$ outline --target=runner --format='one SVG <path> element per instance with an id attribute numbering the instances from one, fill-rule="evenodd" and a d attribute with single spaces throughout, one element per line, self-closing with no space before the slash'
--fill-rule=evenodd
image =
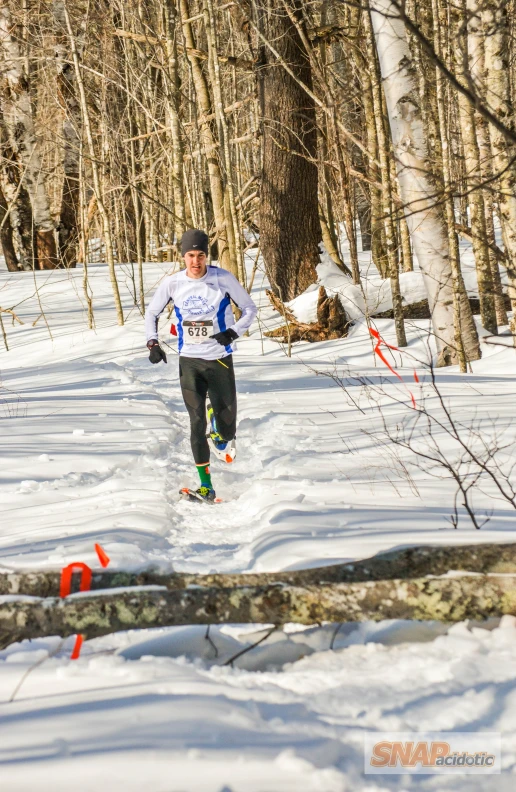
<path id="1" fill-rule="evenodd" d="M 162 281 L 146 311 L 145 324 L 150 361 L 155 364 L 161 361 L 167 363 L 167 358 L 158 341 L 158 320 L 165 307 L 172 301 L 177 319 L 180 383 L 183 397 L 190 419 L 192 450 L 201 485 L 196 491 L 184 490 L 183 495 L 212 503 L 216 499 L 209 468 L 210 450 L 206 437 L 207 419 L 206 397 L 209 396 L 208 413 L 210 424 L 209 440 L 217 456 L 228 462 L 233 461 L 236 451 L 235 441 L 237 412 L 236 390 L 232 354 L 235 348 L 234 341 L 248 329 L 257 312 L 255 304 L 236 278 L 225 269 L 207 265 L 209 238 L 203 231 L 192 229 L 185 232 L 181 242 L 181 251 L 186 268 Z M 232 300 L 242 311 L 240 319 L 235 322 L 231 306 Z"/>

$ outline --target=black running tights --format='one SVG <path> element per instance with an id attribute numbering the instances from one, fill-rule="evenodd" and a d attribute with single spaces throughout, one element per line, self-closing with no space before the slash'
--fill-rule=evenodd
<path id="1" fill-rule="evenodd" d="M 233 440 L 236 433 L 237 406 L 235 380 L 232 356 L 230 355 L 218 360 L 206 360 L 181 356 L 179 362 L 180 384 L 184 401 L 190 417 L 191 433 L 191 446 L 196 465 L 206 463 L 211 459 L 206 436 L 206 397 L 208 396 L 213 408 L 218 432 L 225 441 Z"/>

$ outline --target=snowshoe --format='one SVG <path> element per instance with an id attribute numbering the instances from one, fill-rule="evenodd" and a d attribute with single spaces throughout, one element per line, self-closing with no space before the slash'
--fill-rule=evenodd
<path id="1" fill-rule="evenodd" d="M 211 403 L 207 402 L 207 419 L 209 427 L 209 432 L 207 436 L 208 441 L 216 456 L 221 460 L 229 464 L 234 461 L 236 454 L 236 444 L 235 439 L 226 442 L 217 431 L 216 423 L 213 409 Z"/>
<path id="2" fill-rule="evenodd" d="M 201 486 L 196 490 L 192 490 L 188 488 L 182 488 L 179 492 L 182 498 L 191 502 L 204 502 L 209 504 L 218 503 L 222 503 L 221 499 L 216 497 L 215 491 L 205 486 Z"/>

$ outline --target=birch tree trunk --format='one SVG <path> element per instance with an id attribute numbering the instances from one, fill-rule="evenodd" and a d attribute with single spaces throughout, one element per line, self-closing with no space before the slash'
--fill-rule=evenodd
<path id="1" fill-rule="evenodd" d="M 453 283 L 446 227 L 441 207 L 437 204 L 428 164 L 428 151 L 417 88 L 412 71 L 412 60 L 403 25 L 391 0 L 370 0 L 373 23 L 388 110 L 402 199 L 413 246 L 424 280 L 427 292 L 438 353 L 437 365 L 442 366 L 458 362 L 458 353 L 454 341 Z"/>
<path id="2" fill-rule="evenodd" d="M 36 266 L 40 269 L 54 269 L 58 262 L 53 222 L 45 186 L 42 163 L 35 133 L 28 78 L 25 68 L 25 62 L 17 39 L 12 33 L 13 24 L 7 1 L 0 4 L 0 49 L 3 56 L 1 66 L 3 89 L 2 102 L 3 118 L 11 146 L 24 168 L 23 179 L 30 197 L 36 234 L 37 250 Z"/>
<path id="3" fill-rule="evenodd" d="M 485 0 L 482 14 L 485 36 L 486 96 L 490 109 L 503 122 L 514 129 L 514 107 L 512 106 L 509 80 L 510 68 L 508 59 L 509 51 L 509 22 L 507 0 Z M 491 124 L 490 133 L 494 172 L 498 180 L 500 217 L 504 243 L 508 259 L 507 270 L 511 303 L 513 314 L 510 326 L 516 343 L 516 165 L 514 159 L 516 152 L 516 147 L 510 145 L 500 130 Z"/>
<path id="4" fill-rule="evenodd" d="M 374 116 L 376 121 L 382 188 L 383 216 L 387 248 L 388 272 L 390 279 L 394 319 L 396 331 L 397 345 L 403 347 L 407 346 L 402 300 L 400 289 L 397 247 L 392 210 L 392 201 L 389 141 L 386 132 L 384 121 L 383 105 L 381 93 L 382 89 L 374 45 L 374 37 L 369 9 L 363 12 L 363 18 L 366 35 L 367 50 L 369 58 L 373 98 Z"/>
<path id="5" fill-rule="evenodd" d="M 339 584 L 323 582 L 315 586 L 275 585 L 262 587 L 242 586 L 230 589 L 195 587 L 170 591 L 165 589 L 108 592 L 56 599 L 15 598 L 0 605 L 0 651 L 14 642 L 51 635 L 67 636 L 79 633 L 87 640 L 118 631 L 199 624 L 256 623 L 280 625 L 290 623 L 309 625 L 325 622 L 345 622 L 378 621 L 386 619 L 435 620 L 451 623 L 468 619 L 476 621 L 516 614 L 516 586 L 513 574 L 484 576 L 470 575 L 437 578 L 429 577 Z"/>
<path id="6" fill-rule="evenodd" d="M 80 146 L 81 113 L 76 81 L 68 50 L 64 10 L 62 0 L 54 0 L 53 13 L 56 26 L 56 41 L 55 50 L 58 81 L 59 99 L 65 115 L 63 122 L 63 136 L 64 144 L 63 167 L 64 173 L 58 234 L 59 258 L 65 267 L 75 267 L 78 241 L 79 184 L 80 178 Z"/>
<path id="7" fill-rule="evenodd" d="M 325 621 L 336 622 L 393 619 L 439 620 L 450 623 L 466 619 L 481 620 L 508 614 L 516 615 L 515 545 L 478 544 L 458 547 L 417 547 L 381 554 L 373 558 L 328 567 L 277 573 L 199 576 L 184 574 L 160 575 L 152 571 L 95 573 L 92 578 L 92 592 L 60 599 L 60 574 L 52 572 L 0 574 L 0 594 L 8 595 L 0 604 L 0 650 L 15 641 L 49 635 L 66 636 L 78 632 L 88 639 L 122 630 L 152 628 L 186 624 L 263 623 L 279 625 L 292 622 L 308 625 Z"/>

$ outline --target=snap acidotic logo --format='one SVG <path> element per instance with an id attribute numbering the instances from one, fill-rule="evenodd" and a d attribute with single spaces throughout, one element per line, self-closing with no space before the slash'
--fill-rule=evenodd
<path id="1" fill-rule="evenodd" d="M 461 767 L 492 768 L 495 764 L 496 756 L 488 751 L 474 752 L 470 753 L 466 751 L 452 751 L 449 743 L 442 741 L 433 742 L 423 741 L 409 741 L 405 742 L 399 741 L 380 741 L 375 744 L 370 762 L 371 766 L 377 768 L 400 766 L 413 769 L 419 764 L 426 768 L 451 767 Z"/>
<path id="2" fill-rule="evenodd" d="M 365 732 L 364 737 L 364 770 L 366 774 L 421 774 L 499 774 L 501 770 L 501 734 L 496 732 L 414 732 L 410 733 L 380 732 Z"/>
<path id="3" fill-rule="evenodd" d="M 183 311 L 189 315 L 194 316 L 199 316 L 211 313 L 215 310 L 214 306 L 210 304 L 208 300 L 204 297 L 195 295 L 190 295 L 183 303 Z"/>

